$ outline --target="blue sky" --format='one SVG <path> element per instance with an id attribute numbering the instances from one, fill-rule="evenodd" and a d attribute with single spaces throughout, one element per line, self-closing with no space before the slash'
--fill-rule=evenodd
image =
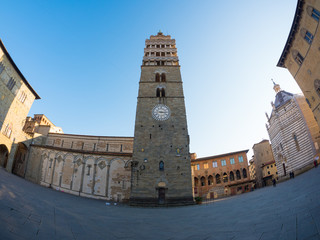
<path id="1" fill-rule="evenodd" d="M 254 144 L 268 137 L 265 125 L 266 121 L 265 112 L 271 113 L 270 101 L 274 100 L 275 93 L 272 88 L 271 78 L 281 85 L 282 89 L 294 93 L 302 92 L 287 70 L 276 67 L 290 31 L 297 2 L 293 0 L 255 0 L 240 1 L 236 0 L 170 1 L 28 1 L 5 0 L 1 2 L 1 20 L 0 36 L 9 53 L 23 74 L 42 99 L 34 102 L 29 115 L 43 113 L 56 125 L 62 127 L 65 133 L 106 136 L 133 136 L 138 87 L 145 40 L 160 30 L 176 39 L 184 88 L 188 126 L 191 142 L 189 151 L 197 153 L 198 157 L 208 156 L 247 149 L 251 149 Z M 248 158 L 253 156 L 250 150 Z"/>

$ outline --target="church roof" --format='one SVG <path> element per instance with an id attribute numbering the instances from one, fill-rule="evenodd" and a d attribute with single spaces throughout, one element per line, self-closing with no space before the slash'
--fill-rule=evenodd
<path id="1" fill-rule="evenodd" d="M 280 91 L 276 94 L 275 103 L 274 101 L 275 108 L 281 107 L 283 105 L 289 101 L 293 98 L 293 94 L 282 90 Z"/>
<path id="2" fill-rule="evenodd" d="M 10 63 L 20 77 L 27 87 L 28 87 L 35 97 L 35 99 L 40 99 L 39 95 L 38 95 L 28 82 L 18 68 L 12 59 L 5 47 L 3 43 L 0 38 L 0 47 L 3 51 Z"/>

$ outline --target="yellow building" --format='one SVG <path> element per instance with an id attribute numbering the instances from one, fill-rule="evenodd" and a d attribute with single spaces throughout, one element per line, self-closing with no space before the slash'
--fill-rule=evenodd
<path id="1" fill-rule="evenodd" d="M 276 164 L 274 160 L 273 161 L 262 164 L 262 172 L 263 182 L 264 186 L 268 186 L 272 185 L 272 179 L 274 179 L 278 180 L 278 174 Z"/>
<path id="2" fill-rule="evenodd" d="M 308 103 L 319 126 L 320 126 L 320 53 L 319 55 L 320 41 L 319 25 L 320 19 L 320 1 L 312 0 L 298 0 L 297 7 L 292 26 L 282 54 L 277 65 L 279 67 L 287 68 L 301 89 Z"/>
<path id="3" fill-rule="evenodd" d="M 25 168 L 20 164 L 26 157 L 28 148 L 31 143 L 31 136 L 22 131 L 28 113 L 34 100 L 41 99 L 27 81 L 14 62 L 4 46 L 0 39 L 0 166 L 4 167 L 10 172 L 18 173 L 23 176 Z"/>

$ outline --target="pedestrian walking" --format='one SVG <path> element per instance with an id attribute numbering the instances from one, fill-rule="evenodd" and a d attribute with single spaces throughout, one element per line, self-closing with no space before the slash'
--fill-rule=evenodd
<path id="1" fill-rule="evenodd" d="M 273 182 L 273 186 L 276 187 L 276 180 L 274 179 L 271 181 Z"/>

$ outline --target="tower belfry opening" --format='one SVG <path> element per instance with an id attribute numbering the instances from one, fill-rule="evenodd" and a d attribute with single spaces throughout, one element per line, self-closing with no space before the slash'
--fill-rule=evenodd
<path id="1" fill-rule="evenodd" d="M 184 97 L 180 69 L 175 40 L 169 35 L 164 35 L 161 31 L 157 35 L 151 36 L 145 43 L 144 55 L 142 63 L 137 106 L 132 161 L 132 182 L 130 200 L 130 205 L 155 206 L 162 205 L 160 206 L 183 205 L 194 204 L 192 190 L 191 169 L 189 149 L 189 138 L 188 133 Z M 154 128 L 157 124 L 160 128 Z"/>

